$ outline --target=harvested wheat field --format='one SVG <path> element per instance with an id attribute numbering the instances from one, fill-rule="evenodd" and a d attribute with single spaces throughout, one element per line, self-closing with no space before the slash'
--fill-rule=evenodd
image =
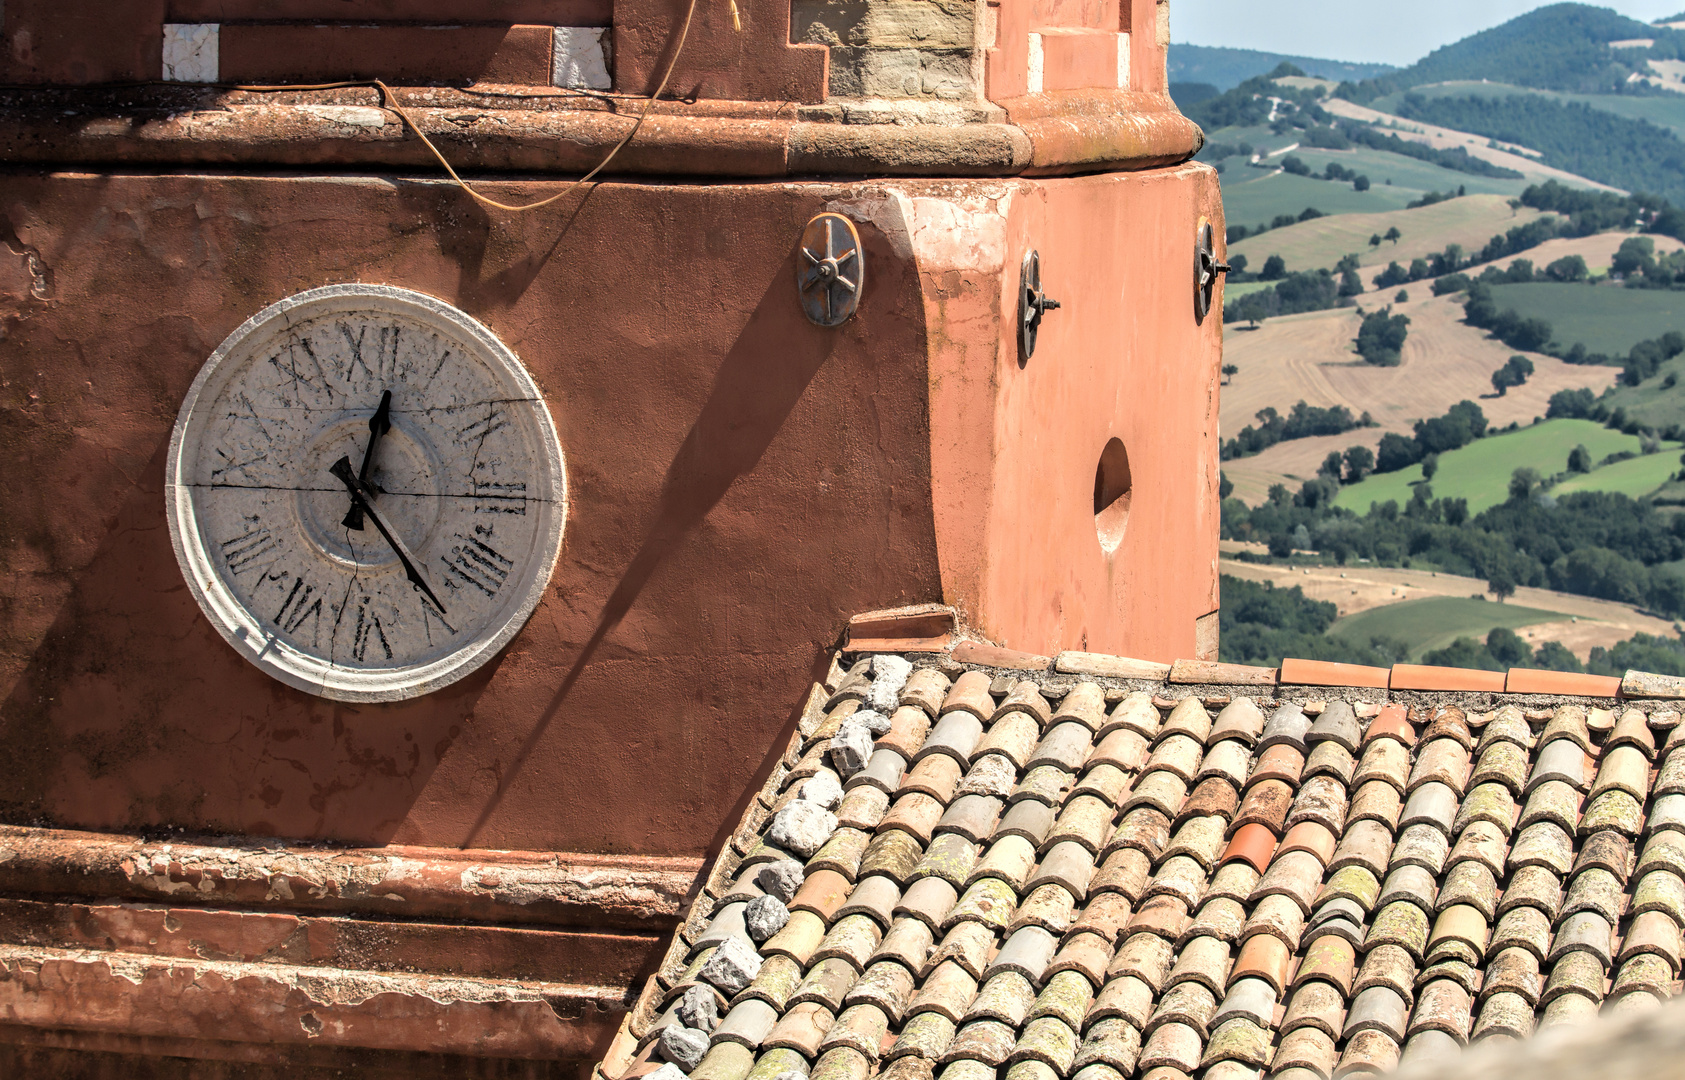
<path id="1" fill-rule="evenodd" d="M 1460 322 L 1461 306 L 1452 298 L 1431 298 L 1418 289 L 1419 298 L 1393 307 L 1413 320 L 1400 367 L 1383 369 L 1363 363 L 1351 349 L 1360 319 L 1356 309 L 1347 309 L 1270 319 L 1255 331 L 1226 327 L 1225 361 L 1240 370 L 1222 389 L 1221 426 L 1226 439 L 1253 423 L 1256 412 L 1269 405 L 1284 414 L 1300 399 L 1315 406 L 1345 405 L 1356 417 L 1367 411 L 1379 426 L 1338 435 L 1286 441 L 1253 457 L 1223 463 L 1238 496 L 1255 505 L 1273 483 L 1293 485 L 1312 476 L 1328 452 L 1359 444 L 1375 447 L 1384 431 L 1412 432 L 1415 420 L 1439 416 L 1459 400 L 1475 400 L 1494 427 L 1544 416 L 1550 396 L 1561 389 L 1585 387 L 1599 393 L 1616 380 L 1618 369 L 1569 365 L 1541 354 L 1529 354 L 1536 374 L 1502 398 L 1493 396 L 1490 377 L 1515 351 Z M 1365 297 L 1365 307 L 1372 309 L 1380 297 Z"/>
<path id="2" fill-rule="evenodd" d="M 1585 259 L 1588 267 L 1593 274 L 1603 274 L 1609 272 L 1614 256 L 1623 242 L 1636 234 L 1621 232 L 1607 232 L 1584 237 L 1554 239 L 1512 257 L 1496 260 L 1491 264 L 1506 270 L 1515 259 L 1528 259 L 1536 269 L 1542 269 L 1558 259 L 1578 255 Z M 1651 240 L 1658 255 L 1685 248 L 1685 243 L 1668 236 L 1651 235 L 1646 238 Z"/>

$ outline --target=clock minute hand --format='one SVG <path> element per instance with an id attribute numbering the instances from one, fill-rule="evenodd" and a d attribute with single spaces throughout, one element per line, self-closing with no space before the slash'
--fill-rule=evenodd
<path id="1" fill-rule="evenodd" d="M 343 482 L 352 498 L 354 506 L 364 513 L 398 556 L 405 570 L 407 579 L 430 600 L 442 615 L 446 613 L 445 607 L 423 577 L 413 557 L 369 501 L 354 474 L 348 456 L 343 456 L 328 470 Z"/>
<path id="2" fill-rule="evenodd" d="M 370 433 L 358 478 L 359 485 L 371 501 L 378 490 L 370 483 L 369 478 L 377 446 L 381 437 L 389 431 L 391 426 L 389 417 L 391 397 L 391 390 L 384 390 L 378 408 L 368 422 Z M 342 523 L 345 527 L 358 531 L 363 530 L 363 513 L 361 504 L 354 499 Z"/>

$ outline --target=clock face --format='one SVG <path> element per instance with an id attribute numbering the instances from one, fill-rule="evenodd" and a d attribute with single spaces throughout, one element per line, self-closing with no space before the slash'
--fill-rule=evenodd
<path id="1" fill-rule="evenodd" d="M 554 427 L 539 391 L 515 355 L 482 324 L 434 297 L 386 286 L 345 285 L 314 289 L 279 301 L 237 328 L 208 359 L 181 407 L 167 464 L 166 497 L 172 541 L 186 579 L 209 620 L 239 653 L 279 680 L 324 697 L 352 701 L 396 700 L 423 694 L 459 679 L 490 659 L 520 629 L 543 593 L 560 550 L 566 507 L 563 457 Z"/>

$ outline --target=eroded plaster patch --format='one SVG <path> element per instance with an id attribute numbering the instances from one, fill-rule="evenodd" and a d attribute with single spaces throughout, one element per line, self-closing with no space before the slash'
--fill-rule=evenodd
<path id="1" fill-rule="evenodd" d="M 198 83 L 215 83 L 219 77 L 219 24 L 167 24 L 163 24 L 162 62 L 162 78 L 167 81 Z"/>
<path id="2" fill-rule="evenodd" d="M 598 27 L 558 27 L 554 28 L 552 55 L 552 85 L 566 88 L 607 90 L 612 87 L 612 79 L 608 68 L 609 54 L 608 29 Z"/>

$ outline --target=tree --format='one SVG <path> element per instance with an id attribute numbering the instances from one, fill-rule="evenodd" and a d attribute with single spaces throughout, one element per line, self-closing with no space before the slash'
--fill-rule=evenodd
<path id="1" fill-rule="evenodd" d="M 1354 189 L 1359 192 L 1364 192 L 1370 189 L 1371 183 L 1368 176 L 1359 174 L 1353 182 Z"/>
<path id="2" fill-rule="evenodd" d="M 1592 467 L 1592 461 L 1590 453 L 1584 443 L 1575 447 L 1568 456 L 1567 465 L 1568 471 L 1576 473 L 1588 473 Z"/>
<path id="3" fill-rule="evenodd" d="M 1424 481 L 1431 481 L 1438 471 L 1439 457 L 1437 453 L 1428 453 L 1421 460 L 1421 465 Z"/>
<path id="4" fill-rule="evenodd" d="M 1338 480 L 1342 471 L 1342 454 L 1337 451 L 1331 451 L 1327 456 L 1318 469 L 1318 476 L 1332 478 Z"/>
<path id="5" fill-rule="evenodd" d="M 1384 239 L 1393 243 L 1396 245 L 1402 238 L 1403 234 L 1396 226 L 1392 226 L 1385 235 Z"/>
<path id="6" fill-rule="evenodd" d="M 1287 270 L 1284 258 L 1278 254 L 1272 254 L 1266 260 L 1264 267 L 1259 275 L 1261 281 L 1278 281 L 1286 277 Z"/>
<path id="7" fill-rule="evenodd" d="M 1394 303 L 1405 303 L 1409 301 L 1409 295 L 1408 290 L 1400 289 L 1394 298 Z"/>
<path id="8" fill-rule="evenodd" d="M 1373 470 L 1375 461 L 1374 454 L 1366 446 L 1355 445 L 1347 449 L 1344 456 L 1345 470 L 1344 482 L 1350 484 L 1360 482 Z"/>
<path id="9" fill-rule="evenodd" d="M 1338 291 L 1338 295 L 1342 297 L 1350 297 L 1359 295 L 1364 292 L 1364 285 L 1359 274 L 1354 269 L 1348 269 L 1341 272 L 1341 279 Z"/>
<path id="10" fill-rule="evenodd" d="M 1377 453 L 1376 472 L 1394 472 L 1409 467 L 1421 459 L 1421 452 L 1417 443 L 1395 432 L 1388 432 L 1382 436 Z"/>
<path id="11" fill-rule="evenodd" d="M 1488 582 L 1489 590 L 1502 602 L 1515 593 L 1517 587 L 1517 583 L 1508 566 L 1501 564 L 1491 572 Z"/>
<path id="12" fill-rule="evenodd" d="M 1225 378 L 1225 382 L 1230 381 L 1234 375 L 1238 373 L 1239 367 L 1233 364 L 1224 364 L 1221 369 L 1222 373 Z"/>
<path id="13" fill-rule="evenodd" d="M 1378 234 L 1373 234 L 1369 240 L 1369 246 L 1377 248 L 1382 244 L 1382 237 Z"/>
<path id="14" fill-rule="evenodd" d="M 1219 492 L 1220 500 L 1225 500 L 1230 497 L 1234 489 L 1234 485 L 1227 477 L 1225 472 L 1220 471 L 1220 479 Z"/>
<path id="15" fill-rule="evenodd" d="M 1539 483 L 1541 478 L 1539 473 L 1532 468 L 1522 467 L 1513 471 L 1509 486 L 1509 496 L 1512 501 L 1524 501 L 1529 498 Z"/>
<path id="16" fill-rule="evenodd" d="M 1534 373 L 1533 362 L 1523 355 L 1513 355 L 1504 366 L 1493 373 L 1490 380 L 1499 397 L 1505 396 L 1509 387 L 1523 385 L 1528 377 Z"/>
<path id="17" fill-rule="evenodd" d="M 1589 270 L 1584 258 L 1578 254 L 1561 258 L 1549 264 L 1545 269 L 1546 276 L 1552 280 L 1563 282 L 1583 282 L 1589 278 Z"/>
<path id="18" fill-rule="evenodd" d="M 1358 353 L 1370 364 L 1389 367 L 1401 364 L 1401 351 L 1407 337 L 1410 320 L 1407 316 L 1393 314 L 1390 306 L 1381 311 L 1371 313 L 1363 318 L 1355 343 Z"/>

